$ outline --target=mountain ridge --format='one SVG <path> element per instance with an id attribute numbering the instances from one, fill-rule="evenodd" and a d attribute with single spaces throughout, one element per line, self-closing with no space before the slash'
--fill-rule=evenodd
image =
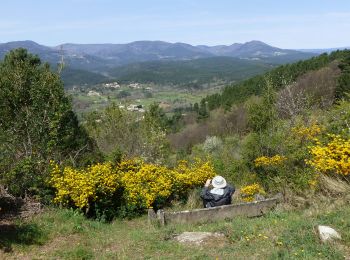
<path id="1" fill-rule="evenodd" d="M 237 60 L 226 61 L 222 59 L 213 59 L 211 64 L 210 73 L 217 72 L 218 75 L 228 74 L 227 70 L 221 65 L 226 64 L 233 69 L 239 66 L 239 60 L 242 60 L 241 66 L 247 68 L 245 60 L 249 60 L 269 66 L 287 63 L 309 58 L 316 55 L 299 51 L 283 49 L 271 46 L 263 42 L 255 40 L 244 43 L 234 43 L 230 45 L 218 45 L 214 46 L 200 45 L 193 45 L 181 42 L 171 43 L 163 41 L 139 41 L 123 44 L 115 44 L 111 43 L 101 44 L 86 44 L 64 43 L 60 45 L 51 47 L 39 44 L 33 41 L 28 40 L 26 41 L 17 41 L 5 43 L 0 43 L 0 60 L 4 57 L 6 53 L 12 49 L 21 47 L 26 49 L 30 52 L 39 56 L 45 62 L 50 62 L 54 67 L 64 59 L 65 70 L 72 70 L 66 72 L 63 76 L 63 80 L 70 85 L 74 83 L 74 78 L 80 84 L 84 82 L 83 78 L 90 82 L 91 79 L 96 78 L 93 82 L 97 82 L 114 79 L 109 77 L 109 74 L 112 70 L 114 75 L 119 75 L 118 70 L 124 71 L 125 75 L 139 75 L 143 72 L 147 71 L 153 78 L 163 70 L 160 66 L 162 61 L 181 61 L 180 63 L 174 64 L 167 64 L 169 69 L 174 69 L 189 68 L 190 72 L 193 68 L 198 75 L 198 67 L 204 66 L 208 70 L 207 61 L 196 63 L 186 63 L 187 61 L 220 57 L 236 58 Z M 132 67 L 124 67 L 132 64 L 138 64 L 139 72 Z M 221 73 L 213 68 L 216 66 L 221 67 L 225 73 Z M 157 69 L 153 72 L 149 72 L 150 66 Z M 252 68 L 257 66 L 252 64 Z"/>
<path id="2" fill-rule="evenodd" d="M 160 60 L 187 60 L 217 56 L 222 56 L 235 57 L 247 59 L 260 59 L 278 56 L 306 53 L 299 51 L 279 48 L 271 46 L 263 42 L 255 40 L 244 43 L 234 43 L 230 45 L 217 45 L 213 46 L 201 45 L 193 45 L 181 42 L 171 43 L 163 41 L 139 41 L 123 44 L 115 44 L 111 43 L 101 44 L 86 44 L 64 43 L 57 46 L 51 47 L 39 44 L 33 41 L 17 41 L 5 43 L 0 43 L 0 59 L 11 49 L 21 47 L 28 49 L 29 51 L 38 55 L 49 62 L 59 62 L 62 55 L 69 61 L 73 67 L 81 69 L 80 64 L 85 58 L 85 63 L 91 64 L 95 64 L 91 70 L 98 71 L 98 67 L 114 67 L 137 62 Z"/>

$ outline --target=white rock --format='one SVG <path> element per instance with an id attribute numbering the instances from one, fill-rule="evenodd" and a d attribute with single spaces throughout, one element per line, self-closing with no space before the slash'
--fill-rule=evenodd
<path id="1" fill-rule="evenodd" d="M 339 233 L 335 230 L 332 228 L 328 226 L 324 226 L 320 225 L 319 224 L 318 229 L 319 236 L 322 242 L 332 241 L 336 239 L 341 239 L 341 237 Z"/>
<path id="2" fill-rule="evenodd" d="M 190 243 L 194 244 L 199 245 L 207 239 L 213 237 L 223 237 L 224 235 L 220 233 L 204 232 L 183 232 L 183 233 L 175 237 L 175 241 L 176 240 L 181 243 Z"/>

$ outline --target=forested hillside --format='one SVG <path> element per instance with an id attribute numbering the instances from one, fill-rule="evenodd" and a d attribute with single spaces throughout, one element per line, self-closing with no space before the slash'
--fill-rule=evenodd
<path id="1" fill-rule="evenodd" d="M 110 78 L 97 73 L 91 72 L 84 70 L 74 69 L 67 67 L 61 71 L 61 76 L 64 83 L 65 88 L 70 88 L 73 86 L 80 86 L 89 85 L 89 86 L 101 83 L 103 83 L 113 80 Z"/>
<path id="2" fill-rule="evenodd" d="M 198 59 L 186 61 L 162 61 L 139 63 L 129 65 L 116 68 L 111 70 L 110 75 L 116 78 L 120 83 L 129 82 L 134 82 L 164 84 L 170 84 L 179 85 L 183 84 L 196 83 L 200 85 L 220 80 L 228 82 L 239 81 L 264 72 L 274 67 L 271 65 L 260 62 L 228 57 L 214 57 L 212 58 Z"/>
<path id="3" fill-rule="evenodd" d="M 330 54 L 325 54 L 309 60 L 279 67 L 261 76 L 257 76 L 242 83 L 225 88 L 222 93 L 209 96 L 194 108 L 197 116 L 197 122 L 192 122 L 186 126 L 179 132 L 169 135 L 170 142 L 177 151 L 182 151 L 179 156 L 203 157 L 209 154 L 214 161 L 215 169 L 235 183 L 256 183 L 269 190 L 289 189 L 303 193 L 310 187 L 316 191 L 330 188 L 325 178 L 339 176 L 347 180 L 347 176 L 350 172 L 350 164 L 348 151 L 350 134 L 348 126 L 350 118 L 349 96 L 350 88 L 349 66 L 350 62 L 350 51 L 338 51 Z M 210 114 L 207 109 L 211 109 Z"/>
<path id="4" fill-rule="evenodd" d="M 267 74 L 256 76 L 243 82 L 226 87 L 221 94 L 216 94 L 209 96 L 204 99 L 204 102 L 208 102 L 209 109 L 212 109 L 220 107 L 230 107 L 232 104 L 244 101 L 249 97 L 253 95 L 260 95 L 266 87 L 268 83 L 272 84 L 277 91 L 294 82 L 300 76 L 306 73 L 306 72 L 316 70 L 326 66 L 336 60 L 340 60 L 348 56 L 349 51 L 336 51 L 329 54 L 323 54 L 317 57 L 291 64 L 284 65 L 272 70 Z"/>
<path id="5" fill-rule="evenodd" d="M 322 55 L 308 60 L 281 66 L 261 76 L 257 76 L 238 84 L 224 88 L 223 93 L 206 97 L 201 103 L 187 109 L 185 114 L 179 110 L 169 118 L 157 104 L 153 104 L 144 116 L 126 111 L 113 104 L 99 111 L 94 111 L 83 115 L 83 124 L 79 124 L 71 106 L 70 100 L 65 96 L 59 76 L 53 72 L 35 56 L 29 54 L 23 49 L 19 49 L 6 56 L 0 67 L 1 79 L 1 88 L 0 97 L 2 101 L 1 112 L 1 158 L 2 181 L 8 185 L 10 191 L 17 195 L 30 194 L 41 196 L 54 188 L 59 190 L 65 186 L 59 183 L 60 168 L 55 168 L 56 183 L 49 184 L 44 180 L 50 176 L 51 167 L 48 162 L 55 159 L 60 165 L 85 166 L 92 162 L 101 161 L 105 170 L 107 174 L 116 177 L 113 166 L 108 162 L 118 163 L 123 159 L 130 159 L 126 164 L 134 165 L 138 169 L 154 167 L 159 164 L 170 168 L 177 164 L 177 160 L 183 158 L 190 162 L 196 157 L 202 158 L 202 163 L 187 166 L 189 172 L 201 171 L 202 167 L 215 171 L 236 182 L 238 172 L 248 180 L 252 178 L 268 190 L 273 182 L 257 175 L 263 170 L 253 163 L 258 157 L 280 156 L 290 158 L 289 167 L 301 172 L 303 177 L 310 176 L 304 168 L 311 172 L 313 163 L 306 167 L 305 160 L 312 160 L 305 145 L 294 143 L 297 139 L 279 139 L 292 132 L 313 131 L 311 135 L 320 136 L 324 142 L 332 142 L 332 138 L 326 137 L 328 133 L 339 135 L 346 142 L 348 134 L 346 127 L 348 112 L 347 92 L 349 92 L 349 68 L 350 64 L 349 51 L 340 51 Z M 150 202 L 146 191 L 144 195 L 148 205 L 155 203 L 160 207 L 168 199 L 158 201 L 156 193 Z M 285 183 L 294 183 L 294 179 L 289 179 L 288 167 L 284 171 Z M 145 206 L 145 200 L 131 211 L 141 212 Z M 169 183 L 169 194 L 165 196 L 172 196 L 178 191 L 170 189 L 176 183 Z M 72 169 L 65 173 L 73 179 L 75 174 L 81 174 Z M 86 168 L 87 174 L 92 178 L 96 178 L 92 168 Z M 208 175 L 202 175 L 203 179 L 193 181 L 191 187 L 198 185 Z M 131 204 L 127 200 L 118 202 L 118 208 Z M 88 200 L 83 204 L 74 204 L 80 208 L 88 207 Z M 64 193 L 85 191 L 71 186 L 72 190 Z M 116 186 L 110 196 L 115 196 L 118 190 Z M 175 173 L 162 168 L 160 172 Z M 243 177 L 239 183 L 248 185 Z M 210 68 L 210 58 L 205 65 Z M 117 171 L 124 172 L 124 166 Z M 73 204 L 78 203 L 72 196 Z M 302 155 L 294 156 L 301 151 Z M 134 158 L 142 158 L 141 162 Z M 342 111 L 338 116 L 336 111 Z M 205 162 L 209 157 L 211 162 Z"/>

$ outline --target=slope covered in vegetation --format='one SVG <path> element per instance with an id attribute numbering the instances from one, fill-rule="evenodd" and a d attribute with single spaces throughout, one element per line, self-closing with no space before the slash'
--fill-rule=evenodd
<path id="1" fill-rule="evenodd" d="M 196 83 L 200 85 L 218 81 L 230 82 L 239 81 L 264 72 L 272 68 L 273 66 L 260 61 L 252 61 L 230 57 L 212 57 L 210 58 L 206 58 L 183 61 L 154 61 L 132 64 L 125 66 L 115 68 L 111 71 L 110 75 L 114 77 L 120 82 L 134 82 L 164 84 L 170 84 L 179 85 L 192 83 Z"/>
<path id="2" fill-rule="evenodd" d="M 203 100 L 208 103 L 209 110 L 220 107 L 228 107 L 235 103 L 238 103 L 244 101 L 252 95 L 260 95 L 263 91 L 267 84 L 266 78 L 272 84 L 277 91 L 290 84 L 296 81 L 298 77 L 310 71 L 316 70 L 324 67 L 336 60 L 339 60 L 349 55 L 349 51 L 336 51 L 329 54 L 324 54 L 307 60 L 281 66 L 263 75 L 259 75 L 240 83 L 231 85 L 226 87 L 221 94 L 215 94 L 207 97 Z"/>
<path id="3" fill-rule="evenodd" d="M 54 208 L 28 221 L 22 221 L 5 228 L 4 236 L 0 236 L 0 247 L 13 252 L 10 257 L 19 257 L 24 253 L 37 256 L 44 252 L 46 256 L 64 258 L 94 258 L 99 250 L 104 250 L 103 256 L 125 258 L 135 256 L 135 247 L 140 256 L 181 258 L 189 256 L 231 258 L 245 256 L 254 251 L 256 257 L 286 258 L 303 257 L 314 259 L 325 258 L 340 259 L 349 252 L 348 221 L 349 206 L 348 202 L 350 166 L 350 104 L 349 100 L 350 80 L 350 51 L 337 52 L 294 64 L 282 66 L 262 76 L 255 77 L 238 85 L 226 88 L 223 94 L 209 97 L 187 112 L 199 120 L 191 120 L 178 113 L 169 119 L 156 103 L 142 115 L 123 110 L 115 105 L 84 115 L 83 122 L 79 123 L 72 109 L 69 97 L 65 95 L 61 79 L 35 56 L 21 49 L 9 53 L 0 64 L 0 182 L 13 194 L 20 197 L 31 197 Z M 141 216 L 147 208 L 188 208 L 200 205 L 199 190 L 205 180 L 217 174 L 222 175 L 238 189 L 233 201 L 252 201 L 259 195 L 269 196 L 278 192 L 283 194 L 284 211 L 272 213 L 261 219 L 250 220 L 239 218 L 232 221 L 201 225 L 187 225 L 165 228 L 146 227 L 144 218 L 129 221 L 114 219 Z M 218 231 L 225 234 L 225 243 L 209 252 L 196 248 L 182 246 L 171 240 L 174 234 L 186 230 Z M 341 231 L 344 240 L 332 245 L 321 245 L 312 230 L 316 224 L 330 224 Z M 75 247 L 65 243 L 67 236 L 77 242 Z M 0 217 L 9 205 L 1 204 Z M 170 146 L 168 140 L 177 145 Z"/>
<path id="4" fill-rule="evenodd" d="M 104 215 L 103 209 L 108 210 L 111 197 L 120 196 L 120 209 L 141 214 L 145 208 L 171 204 L 174 199 L 186 200 L 187 194 L 179 192 L 180 185 L 175 182 L 168 187 L 167 194 L 155 192 L 149 186 L 144 196 L 136 199 L 139 206 L 134 207 L 128 201 L 128 193 L 120 193 L 119 188 L 95 181 L 93 186 L 83 186 L 84 181 L 76 183 L 77 187 L 65 191 L 60 185 L 60 177 L 68 176 L 98 180 L 105 173 L 121 185 L 126 192 L 129 184 L 122 181 L 126 172 L 117 170 L 120 165 L 136 158 L 137 163 L 129 163 L 136 175 L 145 173 L 149 167 L 160 174 L 176 176 L 175 171 L 189 176 L 200 169 L 200 165 L 188 169 L 178 160 L 183 159 L 190 163 L 200 158 L 204 161 L 210 160 L 215 172 L 240 186 L 262 187 L 255 191 L 277 192 L 288 188 L 297 191 L 307 190 L 311 187 L 318 189 L 323 175 L 348 176 L 348 123 L 350 113 L 346 93 L 349 89 L 349 51 L 338 51 L 305 61 L 279 67 L 263 76 L 255 77 L 236 86 L 225 88 L 223 94 L 209 97 L 193 110 L 203 117 L 197 126 L 191 128 L 182 118 L 182 114 L 175 114 L 170 120 L 155 103 L 143 117 L 122 110 L 114 105 L 84 116 L 84 125 L 79 125 L 71 107 L 70 100 L 63 94 L 63 87 L 58 77 L 35 57 L 20 49 L 9 54 L 1 65 L 1 90 L 2 136 L 1 181 L 16 195 L 29 194 L 50 200 L 55 197 L 57 202 L 82 209 L 90 214 Z M 234 103 L 230 111 L 214 110 L 209 121 L 205 119 L 208 109 L 224 103 L 227 108 Z M 92 188 L 98 192 L 105 189 L 99 185 L 105 185 L 111 193 L 102 192 L 102 204 L 97 207 Z M 185 180 L 191 188 L 199 187 L 204 179 L 194 181 L 195 185 L 190 185 L 191 179 Z M 319 153 L 330 156 L 323 161 L 318 157 Z M 335 160 L 345 157 L 338 163 L 326 164 L 330 160 Z M 49 161 L 54 159 L 58 168 L 53 168 Z M 180 129 L 181 124 L 186 125 L 179 133 L 170 133 Z M 328 152 L 329 147 L 334 147 L 333 157 Z M 82 205 L 76 198 L 87 198 Z M 262 96 L 249 96 L 261 92 Z M 169 139 L 174 145 L 169 149 Z M 141 167 L 145 161 L 149 166 Z M 215 106 L 211 102 L 216 99 Z"/>
<path id="5" fill-rule="evenodd" d="M 255 77 L 240 84 L 225 89 L 221 95 L 215 95 L 203 100 L 196 111 L 199 121 L 188 124 L 179 132 L 169 135 L 171 145 L 177 153 L 178 158 L 210 157 L 217 172 L 241 187 L 247 185 L 249 191 L 258 184 L 269 192 L 290 191 L 308 196 L 310 190 L 314 192 L 322 192 L 330 187 L 328 177 L 348 181 L 348 175 L 350 171 L 349 152 L 349 135 L 350 108 L 347 94 L 350 89 L 350 82 L 348 78 L 349 51 L 334 52 L 329 55 L 324 54 L 319 57 L 289 65 L 282 66 L 262 76 Z M 225 107 L 213 110 L 209 114 L 208 109 L 221 106 Z M 294 80 L 284 80 L 290 78 Z"/>

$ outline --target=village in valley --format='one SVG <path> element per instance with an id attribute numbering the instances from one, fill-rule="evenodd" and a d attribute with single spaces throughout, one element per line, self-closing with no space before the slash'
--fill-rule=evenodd
<path id="1" fill-rule="evenodd" d="M 203 97 L 209 93 L 214 93 L 220 86 L 209 89 L 191 90 L 184 88 L 180 88 L 175 85 L 161 85 L 153 83 L 121 83 L 115 81 L 92 85 L 87 84 L 81 85 L 74 85 L 67 90 L 67 93 L 72 96 L 74 108 L 78 113 L 82 113 L 95 110 L 98 110 L 111 104 L 117 105 L 120 109 L 124 109 L 131 112 L 135 112 L 144 113 L 150 105 L 156 103 L 167 113 L 171 113 L 177 109 L 185 110 L 189 108 L 200 101 Z"/>

